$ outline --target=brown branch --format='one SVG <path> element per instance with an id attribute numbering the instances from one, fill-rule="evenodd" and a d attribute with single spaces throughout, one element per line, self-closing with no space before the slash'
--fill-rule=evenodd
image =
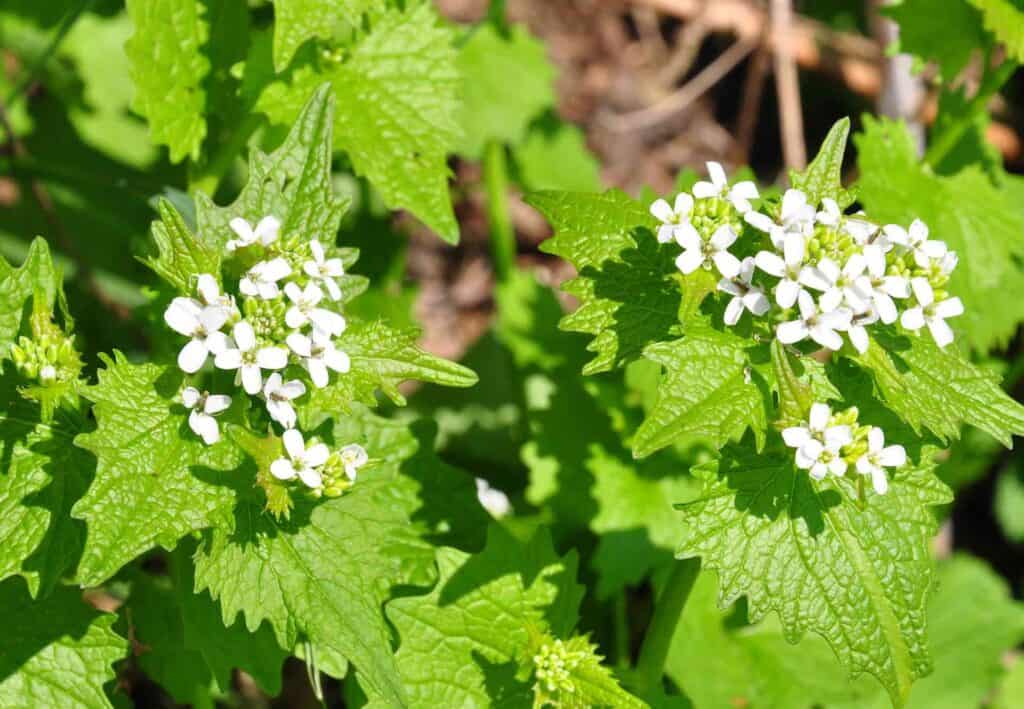
<path id="1" fill-rule="evenodd" d="M 802 169 L 806 164 L 806 149 L 803 132 L 802 108 L 799 89 L 799 81 L 796 67 L 791 51 L 791 29 L 793 17 L 791 0 L 771 0 L 771 21 L 773 40 L 775 46 L 774 59 L 775 84 L 778 99 L 784 160 L 787 167 L 793 169 Z"/>
<path id="2" fill-rule="evenodd" d="M 749 164 L 750 153 L 753 142 L 766 77 L 769 68 L 771 56 L 768 50 L 762 45 L 754 55 L 747 69 L 736 127 L 736 136 L 734 160 L 737 164 Z"/>

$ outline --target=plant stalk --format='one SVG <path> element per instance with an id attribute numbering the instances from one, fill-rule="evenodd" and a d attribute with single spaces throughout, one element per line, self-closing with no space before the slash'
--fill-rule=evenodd
<path id="1" fill-rule="evenodd" d="M 937 137 L 925 153 L 925 162 L 934 167 L 953 149 L 975 119 L 985 108 L 992 97 L 998 92 L 1019 66 L 1017 61 L 1010 59 L 1006 59 L 999 66 L 987 73 L 974 97 L 969 102 L 964 114 Z"/>
<path id="2" fill-rule="evenodd" d="M 244 148 L 252 134 L 259 128 L 263 119 L 261 114 L 250 111 L 247 115 L 232 133 L 230 139 L 221 145 L 205 165 L 201 165 L 190 178 L 190 191 L 198 189 L 203 191 L 213 198 L 222 180 Z"/>
<path id="3" fill-rule="evenodd" d="M 664 588 L 657 599 L 654 613 L 642 644 L 634 677 L 635 688 L 641 696 L 655 688 L 661 681 L 669 648 L 682 613 L 700 570 L 701 562 L 698 558 L 681 560 L 674 565 Z"/>
<path id="4" fill-rule="evenodd" d="M 512 225 L 508 207 L 508 179 L 505 146 L 498 142 L 492 141 L 486 145 L 483 161 L 484 178 L 487 195 L 487 208 L 494 265 L 497 277 L 499 282 L 506 282 L 510 273 L 515 267 L 517 250 L 514 230 Z"/>

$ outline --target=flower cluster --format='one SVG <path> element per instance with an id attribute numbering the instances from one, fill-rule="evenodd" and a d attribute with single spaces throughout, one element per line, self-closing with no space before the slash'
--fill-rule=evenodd
<path id="1" fill-rule="evenodd" d="M 198 375 L 212 358 L 213 368 L 235 372 L 235 382 L 246 394 L 260 398 L 269 417 L 283 428 L 285 455 L 274 462 L 270 471 L 278 480 L 299 480 L 318 495 L 336 496 L 355 481 L 358 468 L 367 462 L 366 452 L 355 443 L 332 453 L 325 444 L 306 440 L 296 427 L 297 415 L 293 402 L 307 394 L 306 378 L 317 389 L 329 385 L 331 373 L 346 374 L 351 366 L 348 355 L 336 347 L 335 339 L 344 332 L 347 323 L 337 307 L 343 296 L 338 280 L 345 273 L 341 258 L 330 256 L 320 242 L 281 238 L 279 220 L 267 215 L 255 227 L 240 217 L 229 222 L 236 237 L 226 243 L 227 273 L 237 275 L 237 295 L 221 289 L 216 274 L 196 274 L 194 297 L 176 296 L 163 314 L 166 324 L 188 340 L 178 354 L 177 365 L 189 375 Z M 182 391 L 182 402 L 190 411 L 189 426 L 209 446 L 221 438 L 215 417 L 229 408 L 232 400 L 229 394 L 212 394 L 190 385 Z"/>
<path id="2" fill-rule="evenodd" d="M 740 182 L 730 187 L 720 164 L 708 163 L 711 182 L 697 182 L 691 194 L 679 193 L 672 207 L 662 198 L 653 203 L 650 211 L 661 223 L 656 236 L 663 244 L 674 240 L 683 249 L 675 264 L 685 276 L 701 268 L 716 270 L 721 277 L 717 288 L 731 296 L 724 315 L 726 325 L 737 325 L 745 310 L 757 317 L 767 317 L 780 341 L 788 345 L 808 339 L 832 351 L 843 347 L 843 332 L 857 351 L 863 353 L 870 344 L 867 328 L 874 323 L 893 324 L 898 320 L 904 329 L 917 332 L 926 326 L 940 348 L 952 343 L 954 335 L 946 319 L 963 314 L 961 299 L 949 296 L 945 289 L 958 258 L 942 241 L 930 239 L 927 225 L 916 219 L 906 228 L 895 224 L 877 225 L 862 214 L 846 215 L 834 200 L 826 198 L 819 205 L 811 204 L 802 190 L 787 189 L 777 212 L 771 215 L 755 210 L 750 202 L 759 196 L 753 182 Z M 741 241 L 746 225 L 752 228 Z M 732 251 L 749 254 L 742 259 Z"/>
<path id="3" fill-rule="evenodd" d="M 808 470 L 813 479 L 821 480 L 828 475 L 843 476 L 851 464 L 862 476 L 870 476 L 873 489 L 879 494 L 885 494 L 889 488 L 885 469 L 903 466 L 907 459 L 905 449 L 899 445 L 885 445 L 884 431 L 878 427 L 857 425 L 858 412 L 855 406 L 834 415 L 826 403 L 815 403 L 811 408 L 808 421 L 804 425 L 785 428 L 781 434 L 787 446 L 795 449 L 795 460 L 797 467 Z"/>

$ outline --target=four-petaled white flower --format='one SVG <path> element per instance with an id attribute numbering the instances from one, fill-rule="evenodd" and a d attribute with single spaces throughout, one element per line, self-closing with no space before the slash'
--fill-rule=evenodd
<path id="1" fill-rule="evenodd" d="M 283 442 L 287 456 L 276 459 L 271 465 L 271 473 L 277 478 L 283 480 L 289 480 L 298 476 L 301 481 L 310 488 L 319 488 L 323 484 L 320 469 L 329 457 L 329 448 L 323 443 L 318 443 L 307 447 L 302 435 L 297 429 L 292 428 L 286 431 L 283 436 Z"/>
<path id="2" fill-rule="evenodd" d="M 221 413 L 229 407 L 231 402 L 230 396 L 224 395 L 212 395 L 190 386 L 185 388 L 181 395 L 182 401 L 186 408 L 190 409 L 189 425 L 193 432 L 200 436 L 206 445 L 212 445 L 220 440 L 220 433 L 214 415 Z"/>
<path id="3" fill-rule="evenodd" d="M 491 487 L 489 483 L 482 478 L 476 478 L 477 497 L 482 506 L 494 517 L 499 519 L 507 515 L 511 509 L 511 505 L 508 497 L 505 493 L 498 489 Z"/>
<path id="4" fill-rule="evenodd" d="M 227 321 L 228 313 L 222 308 L 214 306 L 203 307 L 195 300 L 183 297 L 175 297 L 164 314 L 165 321 L 173 330 L 192 339 L 180 351 L 177 360 L 178 366 L 187 373 L 195 373 L 201 368 L 211 353 L 216 356 L 225 350 L 229 343 L 227 336 L 219 331 Z"/>
<path id="5" fill-rule="evenodd" d="M 759 194 L 755 184 L 751 181 L 742 181 L 735 184 L 730 188 L 723 168 L 719 162 L 706 162 L 710 181 L 698 181 L 693 187 L 692 192 L 694 197 L 701 199 L 720 197 L 724 194 L 726 200 L 730 202 L 736 210 L 742 214 L 746 214 L 752 210 L 750 200 L 758 198 Z"/>
<path id="6" fill-rule="evenodd" d="M 901 324 L 908 330 L 916 331 L 927 325 L 935 341 L 940 347 L 944 347 L 952 342 L 954 338 L 953 329 L 944 321 L 948 318 L 962 315 L 964 310 L 961 300 L 957 297 L 949 298 L 940 302 L 935 302 L 933 289 L 927 279 L 922 277 L 916 277 L 911 280 L 911 286 L 917 302 L 916 306 L 905 311 L 901 317 Z"/>
<path id="7" fill-rule="evenodd" d="M 287 341 L 288 345 L 296 355 L 300 357 L 315 386 L 322 388 L 328 384 L 329 378 L 328 369 L 344 374 L 350 370 L 350 359 L 346 353 L 337 349 L 329 335 L 318 330 L 313 329 L 312 337 L 296 332 L 288 334 Z"/>
<path id="8" fill-rule="evenodd" d="M 247 296 L 253 297 L 257 296 L 266 300 L 276 298 L 280 292 L 277 282 L 291 274 L 292 270 L 288 262 L 283 257 L 277 257 L 269 261 L 265 261 L 255 264 L 239 282 L 239 290 Z"/>
<path id="9" fill-rule="evenodd" d="M 215 367 L 228 370 L 238 370 L 241 381 L 246 392 L 252 395 L 259 393 L 263 383 L 261 370 L 281 370 L 287 365 L 288 354 L 286 349 L 273 346 L 258 347 L 254 331 L 250 323 L 243 320 L 235 325 L 232 332 L 234 346 L 223 350 L 215 355 Z"/>
<path id="10" fill-rule="evenodd" d="M 346 474 L 350 481 L 354 483 L 356 481 L 359 468 L 366 464 L 369 459 L 367 454 L 364 448 L 357 444 L 348 444 L 339 451 L 339 456 Z"/>
<path id="11" fill-rule="evenodd" d="M 721 224 L 707 241 L 703 240 L 695 229 L 676 234 L 677 241 L 684 249 L 675 262 L 678 269 L 684 274 L 688 275 L 704 264 L 713 262 L 722 276 L 732 279 L 740 272 L 740 261 L 726 249 L 735 242 L 737 236 L 730 226 Z"/>
<path id="12" fill-rule="evenodd" d="M 777 326 L 776 333 L 779 341 L 785 344 L 793 344 L 809 337 L 822 346 L 832 350 L 839 350 L 842 346 L 842 339 L 838 332 L 847 330 L 851 324 L 852 312 L 844 306 L 830 312 L 823 312 L 819 310 L 810 294 L 801 290 L 798 300 L 800 319 L 782 323 Z"/>
<path id="13" fill-rule="evenodd" d="M 302 381 L 294 380 L 284 382 L 280 373 L 274 372 L 267 379 L 263 389 L 263 394 L 266 401 L 266 407 L 271 418 L 281 424 L 286 429 L 294 428 L 297 416 L 291 401 L 305 394 L 306 388 Z"/>
<path id="14" fill-rule="evenodd" d="M 811 476 L 818 480 L 823 479 L 829 472 L 840 477 L 846 472 L 847 464 L 840 454 L 841 448 L 852 442 L 852 434 L 849 426 L 845 425 L 830 426 L 831 411 L 829 405 L 822 403 L 815 403 L 811 408 L 808 425 L 791 427 L 784 429 L 782 435 L 786 445 L 796 449 L 795 461 L 798 467 L 809 470 Z"/>
<path id="15" fill-rule="evenodd" d="M 321 281 L 327 290 L 331 299 L 337 301 L 343 296 L 335 279 L 344 275 L 344 265 L 340 258 L 334 257 L 327 259 L 323 248 L 319 241 L 314 239 L 309 242 L 309 246 L 313 259 L 303 264 L 303 270 L 310 278 Z"/>
<path id="16" fill-rule="evenodd" d="M 778 222 L 763 214 L 753 211 L 747 212 L 744 216 L 745 220 L 752 226 L 768 234 L 776 249 L 781 249 L 785 235 L 794 233 L 809 237 L 813 232 L 816 213 L 813 206 L 807 203 L 806 194 L 800 190 L 790 188 L 784 193 Z"/>
<path id="17" fill-rule="evenodd" d="M 664 199 L 658 199 L 650 206 L 650 213 L 662 223 L 657 232 L 657 240 L 661 243 L 668 243 L 677 238 L 679 233 L 684 230 L 696 232 L 689 221 L 689 215 L 695 202 L 689 193 L 682 192 L 677 195 L 672 206 Z"/>
<path id="18" fill-rule="evenodd" d="M 841 267 L 828 257 L 821 258 L 817 265 L 803 270 L 800 279 L 802 284 L 823 292 L 818 301 L 822 312 L 833 312 L 845 302 L 854 312 L 862 312 L 869 307 L 869 293 L 862 291 L 858 284 L 858 280 L 866 269 L 866 260 L 862 254 L 856 253 L 848 258 L 845 264 Z"/>
<path id="19" fill-rule="evenodd" d="M 866 327 L 873 324 L 879 320 L 879 316 L 873 305 L 863 312 L 855 314 L 852 318 L 850 326 L 846 332 L 852 344 L 857 351 L 862 354 L 867 351 L 870 341 Z"/>
<path id="20" fill-rule="evenodd" d="M 235 308 L 234 300 L 230 295 L 221 293 L 220 288 L 214 276 L 204 273 L 197 276 L 197 291 L 199 295 L 199 300 L 203 306 L 223 308 L 228 314 L 229 319 Z"/>
<path id="21" fill-rule="evenodd" d="M 737 279 L 722 279 L 718 284 L 719 289 L 732 295 L 724 314 L 724 323 L 732 327 L 738 322 L 744 310 L 748 310 L 753 314 L 759 316 L 767 312 L 770 307 L 770 302 L 760 287 L 752 285 L 755 268 L 754 257 L 748 257 L 743 260 Z"/>
<path id="22" fill-rule="evenodd" d="M 285 317 L 286 323 L 290 328 L 297 329 L 311 322 L 316 329 L 333 336 L 341 334 L 346 326 L 345 319 L 339 313 L 323 308 L 317 307 L 323 297 L 323 293 L 317 285 L 311 282 L 303 289 L 293 282 L 288 282 L 284 288 L 285 294 L 293 304 L 287 311 Z"/>
<path id="23" fill-rule="evenodd" d="M 247 247 L 258 242 L 266 246 L 277 240 L 280 226 L 279 220 L 273 216 L 264 216 L 254 229 L 247 220 L 237 216 L 229 222 L 230 228 L 234 231 L 238 238 L 229 240 L 226 245 L 227 251 L 234 251 L 239 248 Z"/>
<path id="24" fill-rule="evenodd" d="M 884 432 L 879 427 L 873 427 L 868 434 L 868 451 L 861 456 L 855 463 L 856 470 L 861 474 L 871 476 L 874 490 L 879 494 L 886 494 L 888 487 L 888 483 L 884 467 L 899 467 L 905 465 L 907 458 L 905 450 L 901 445 L 885 446 Z"/>
<path id="25" fill-rule="evenodd" d="M 791 308 L 796 302 L 799 294 L 802 290 L 800 275 L 804 268 L 805 248 L 805 237 L 798 233 L 791 233 L 784 236 L 781 243 L 783 257 L 769 251 L 760 251 L 755 258 L 755 263 L 763 271 L 781 279 L 775 290 L 776 302 L 783 308 Z"/>
<path id="26" fill-rule="evenodd" d="M 887 325 L 895 322 L 898 317 L 897 308 L 893 298 L 907 298 L 910 294 L 910 288 L 908 280 L 901 276 L 885 276 L 886 267 L 884 249 L 880 244 L 867 244 L 863 250 L 863 254 L 868 272 L 857 280 L 857 289 L 869 296 L 880 320 Z"/>
<path id="27" fill-rule="evenodd" d="M 924 268 L 928 267 L 932 259 L 942 259 L 947 251 L 947 245 L 942 241 L 928 239 L 929 229 L 921 220 L 915 219 L 907 229 L 895 224 L 890 224 L 883 227 L 885 235 L 889 241 L 913 253 L 915 261 L 919 267 Z"/>

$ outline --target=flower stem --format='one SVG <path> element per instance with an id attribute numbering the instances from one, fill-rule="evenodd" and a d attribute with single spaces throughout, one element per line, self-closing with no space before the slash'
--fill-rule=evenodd
<path id="1" fill-rule="evenodd" d="M 516 257 L 516 244 L 514 232 L 509 214 L 507 194 L 508 182 L 505 148 L 500 142 L 492 141 L 486 145 L 483 162 L 484 178 L 487 194 L 487 206 L 494 265 L 499 282 L 507 281 L 509 273 L 514 269 Z"/>
<path id="2" fill-rule="evenodd" d="M 1012 75 L 1019 65 L 1015 60 L 1006 59 L 995 69 L 987 72 L 975 95 L 967 105 L 965 112 L 945 130 L 938 135 L 925 154 L 925 162 L 934 167 L 953 149 L 976 118 L 985 108 L 992 97 Z"/>
<path id="3" fill-rule="evenodd" d="M 657 599 L 654 613 L 641 647 L 634 678 L 637 691 L 642 695 L 657 686 L 663 677 L 665 663 L 669 648 L 681 615 L 700 570 L 700 558 L 680 560 L 674 565 L 664 588 Z"/>

